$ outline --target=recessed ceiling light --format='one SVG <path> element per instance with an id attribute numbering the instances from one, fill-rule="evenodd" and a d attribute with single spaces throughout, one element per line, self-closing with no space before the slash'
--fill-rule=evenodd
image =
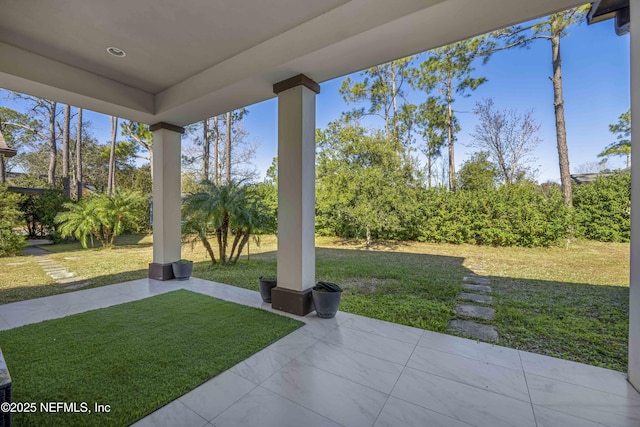
<path id="1" fill-rule="evenodd" d="M 106 49 L 109 54 L 116 57 L 125 57 L 126 55 L 125 51 L 119 48 L 115 47 L 109 47 Z"/>

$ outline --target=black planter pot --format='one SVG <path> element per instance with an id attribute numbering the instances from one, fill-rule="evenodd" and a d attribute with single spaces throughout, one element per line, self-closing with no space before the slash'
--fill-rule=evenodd
<path id="1" fill-rule="evenodd" d="M 315 289 L 312 289 L 312 297 L 317 315 L 321 318 L 334 318 L 337 312 L 340 302 L 342 291 L 336 292 L 319 291 Z"/>
<path id="2" fill-rule="evenodd" d="M 264 302 L 271 303 L 271 290 L 277 286 L 277 280 L 263 279 L 261 276 L 259 279 L 259 287 L 261 296 Z"/>
<path id="3" fill-rule="evenodd" d="M 178 263 L 176 262 L 172 263 L 172 268 L 174 276 L 176 280 L 188 280 L 191 275 L 193 267 L 193 261 L 190 261 L 186 263 Z"/>

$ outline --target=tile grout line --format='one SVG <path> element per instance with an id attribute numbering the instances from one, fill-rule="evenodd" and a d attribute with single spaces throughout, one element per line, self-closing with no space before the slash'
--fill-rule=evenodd
<path id="1" fill-rule="evenodd" d="M 386 406 L 390 398 L 393 397 L 404 402 L 433 412 L 466 424 L 469 424 L 464 421 L 459 419 L 435 410 L 423 406 L 392 395 L 400 379 L 405 372 L 406 368 L 412 369 L 407 366 L 413 354 L 419 345 L 416 344 L 408 360 L 404 365 L 402 370 L 390 392 L 375 420 L 373 426 L 377 422 L 382 412 Z M 424 335 L 424 331 L 423 333 L 420 338 Z"/>
<path id="2" fill-rule="evenodd" d="M 406 368 L 418 345 L 416 342 L 409 357 L 406 362 L 405 362 L 401 371 L 393 386 L 387 396 L 384 403 L 380 409 L 372 425 L 373 427 L 378 420 L 382 412 L 386 406 L 388 402 L 400 379 L 404 373 Z M 418 343 L 424 334 L 423 331 L 418 340 Z"/>
<path id="3" fill-rule="evenodd" d="M 294 358 L 292 358 L 289 362 L 279 369 L 277 370 L 269 377 L 264 381 L 255 387 L 260 387 L 265 390 L 269 392 L 273 393 L 282 398 L 293 404 L 311 412 L 340 426 L 345 427 L 345 425 L 316 411 L 290 399 L 275 391 L 263 386 L 263 385 L 268 379 L 272 377 L 277 373 L 282 370 L 287 366 L 291 364 L 294 360 L 300 363 L 302 363 Z"/>
<path id="4" fill-rule="evenodd" d="M 414 344 L 410 342 L 404 341 L 394 338 L 389 337 L 385 335 L 381 335 L 374 332 L 367 331 L 360 329 L 348 326 L 349 325 L 339 325 L 352 330 L 364 333 L 368 333 L 375 336 L 383 338 L 392 340 L 398 342 L 410 345 L 417 345 L 417 342 Z M 422 332 L 420 336 L 417 341 L 422 337 Z M 398 324 L 396 325 L 403 326 L 407 326 Z M 378 319 L 373 319 L 376 320 Z"/>
<path id="5" fill-rule="evenodd" d="M 255 385 L 251 390 L 241 396 L 223 409 L 215 416 L 210 420 L 208 420 L 198 413 L 186 403 L 180 399 L 190 392 L 188 392 L 177 398 L 176 400 L 180 400 L 180 402 L 197 414 L 206 421 L 207 424 L 213 424 L 213 421 L 221 415 L 226 411 L 233 406 L 250 393 L 256 389 L 261 385 L 257 385 L 249 380 L 248 381 Z M 228 370 L 221 373 L 215 376 L 207 381 L 211 381 L 226 372 L 230 372 L 230 367 Z M 244 379 L 247 379 L 233 372 L 232 373 Z M 200 385 L 203 386 L 206 382 Z M 168 406 L 171 402 L 167 404 Z"/>
<path id="6" fill-rule="evenodd" d="M 527 392 L 529 396 L 529 399 L 534 419 L 536 426 L 538 426 L 538 423 L 532 397 L 531 398 L 531 393 L 529 388 L 527 376 L 524 368 L 524 364 L 519 350 L 518 354 L 521 364 L 523 376 L 525 380 L 525 384 L 527 388 Z"/>

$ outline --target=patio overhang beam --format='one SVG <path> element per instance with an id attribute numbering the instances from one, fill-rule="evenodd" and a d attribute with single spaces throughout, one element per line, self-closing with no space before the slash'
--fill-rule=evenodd
<path id="1" fill-rule="evenodd" d="M 629 0 L 597 0 L 591 4 L 591 8 L 587 15 L 587 21 L 589 25 L 611 19 L 615 19 L 614 27 L 617 35 L 621 36 L 629 33 L 630 29 L 630 17 Z"/>

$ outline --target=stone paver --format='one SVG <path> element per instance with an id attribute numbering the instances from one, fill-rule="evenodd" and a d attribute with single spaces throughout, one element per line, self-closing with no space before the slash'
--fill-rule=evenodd
<path id="1" fill-rule="evenodd" d="M 59 283 L 69 283 L 79 281 L 84 279 L 79 277 L 75 277 L 75 273 L 67 271 L 63 266 L 48 257 L 51 253 L 51 252 L 35 246 L 28 246 L 22 251 L 27 255 L 31 255 L 36 257 L 35 260 L 45 272 L 48 275 Z M 86 287 L 86 284 L 82 285 Z M 75 289 L 74 287 L 69 289 Z"/>
<path id="2" fill-rule="evenodd" d="M 493 301 L 492 296 L 482 294 L 468 293 L 462 292 L 458 294 L 457 298 L 463 300 L 469 300 L 478 303 L 492 304 Z"/>
<path id="3" fill-rule="evenodd" d="M 492 292 L 492 288 L 489 286 L 483 285 L 467 284 L 463 284 L 462 286 L 464 290 L 469 290 L 481 292 Z"/>
<path id="4" fill-rule="evenodd" d="M 457 304 L 456 309 L 456 314 L 467 317 L 478 318 L 489 320 L 492 320 L 495 315 L 495 309 L 490 307 L 484 307 L 465 304 Z"/>
<path id="5" fill-rule="evenodd" d="M 489 285 L 490 283 L 490 279 L 482 277 L 476 276 L 466 276 L 462 278 L 464 282 L 468 282 L 480 285 Z"/>
<path id="6" fill-rule="evenodd" d="M 498 332 L 496 327 L 491 325 L 480 324 L 470 321 L 456 319 L 449 322 L 448 325 L 448 329 L 474 337 L 481 340 L 497 342 L 498 340 Z"/>

